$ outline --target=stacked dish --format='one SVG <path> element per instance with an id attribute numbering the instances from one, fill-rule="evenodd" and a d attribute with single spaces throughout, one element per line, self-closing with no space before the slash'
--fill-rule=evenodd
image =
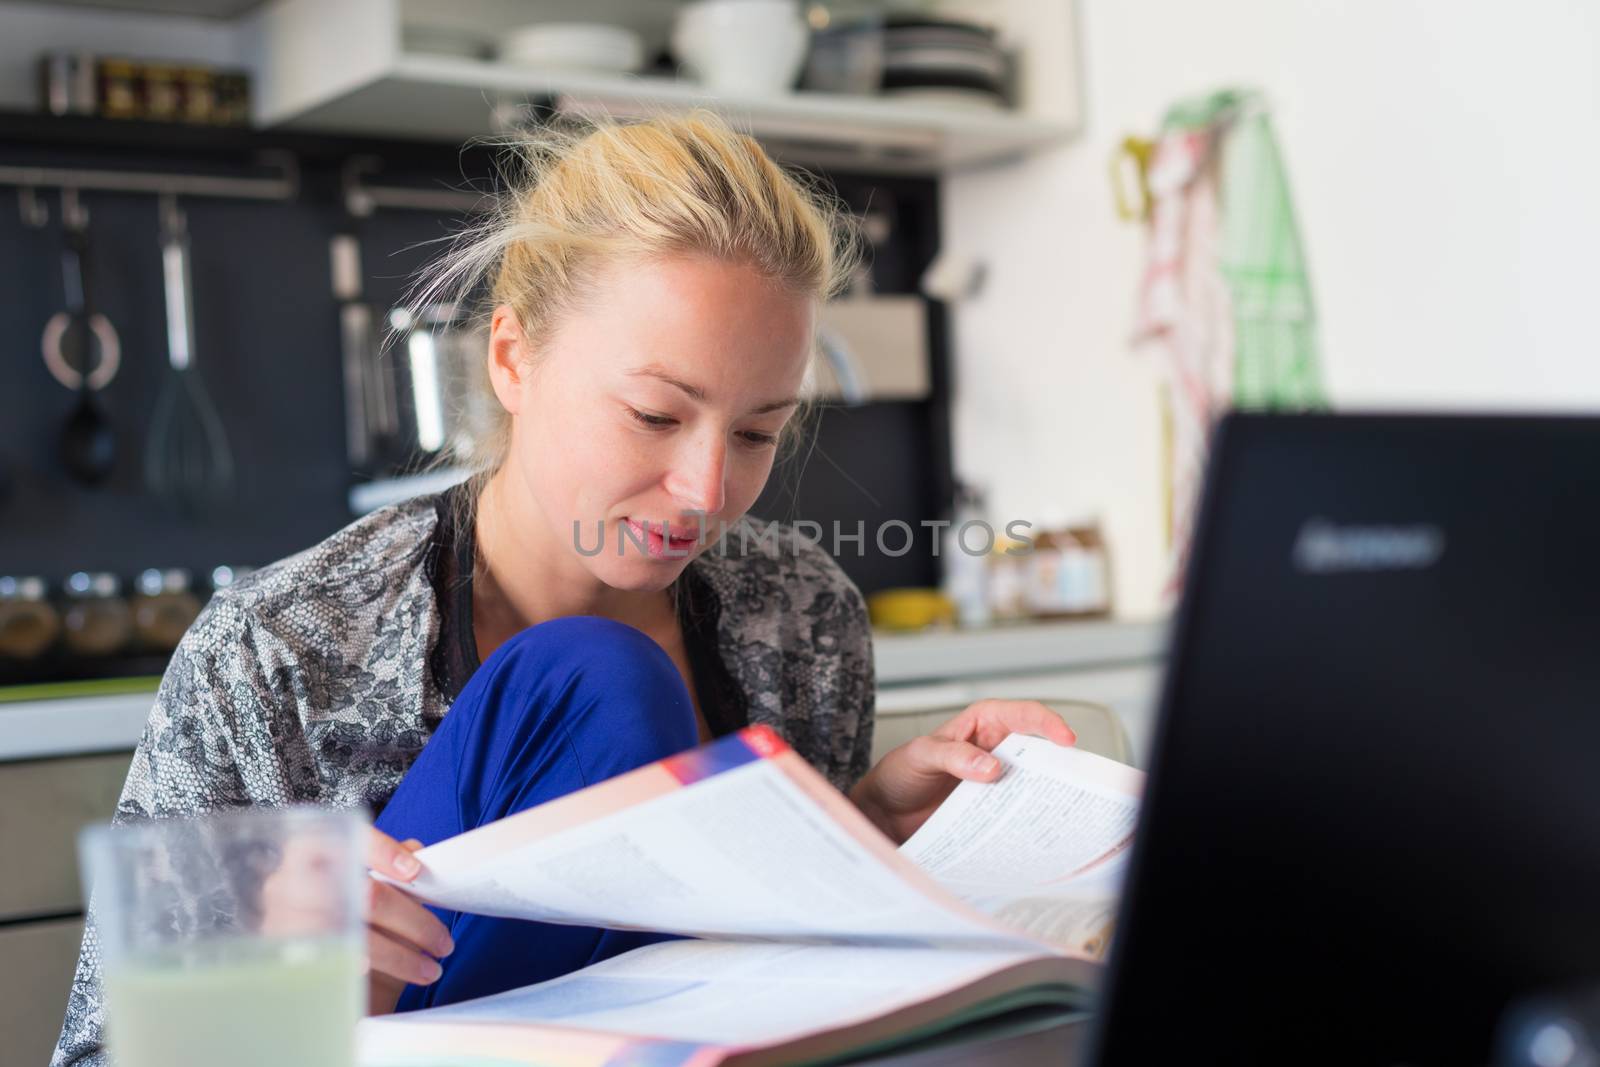
<path id="1" fill-rule="evenodd" d="M 882 93 L 898 98 L 992 109 L 1007 105 L 1008 58 L 998 43 L 993 29 L 975 23 L 913 15 L 890 15 L 884 29 Z"/>
<path id="2" fill-rule="evenodd" d="M 521 27 L 506 34 L 497 54 L 502 61 L 547 70 L 576 71 L 603 73 L 628 73 L 638 70 L 644 62 L 644 46 L 640 35 L 626 28 L 598 23 L 544 23 Z"/>

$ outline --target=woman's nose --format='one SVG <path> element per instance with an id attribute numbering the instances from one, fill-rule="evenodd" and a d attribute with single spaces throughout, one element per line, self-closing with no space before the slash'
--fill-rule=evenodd
<path id="1" fill-rule="evenodd" d="M 714 516 L 724 507 L 727 449 L 726 442 L 719 440 L 709 441 L 703 439 L 689 444 L 681 452 L 672 466 L 666 487 L 687 509 Z"/>

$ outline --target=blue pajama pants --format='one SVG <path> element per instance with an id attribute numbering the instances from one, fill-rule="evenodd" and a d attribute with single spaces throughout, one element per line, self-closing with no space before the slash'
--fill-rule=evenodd
<path id="1" fill-rule="evenodd" d="M 472 676 L 377 819 L 376 827 L 399 841 L 414 837 L 429 845 L 697 745 L 698 735 L 693 705 L 680 673 L 662 648 L 638 629 L 596 617 L 567 617 L 532 626 L 506 642 Z M 399 1012 L 451 1003 L 542 981 L 663 938 L 659 935 L 494 918 L 434 909 L 449 929 L 456 948 L 442 963 L 443 976 L 430 986 L 408 986 L 399 998 Z"/>

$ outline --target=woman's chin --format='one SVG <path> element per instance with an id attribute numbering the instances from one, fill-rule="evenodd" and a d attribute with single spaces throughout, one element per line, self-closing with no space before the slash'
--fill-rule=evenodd
<path id="1" fill-rule="evenodd" d="M 596 559 L 587 561 L 593 574 L 611 588 L 633 592 L 656 592 L 668 588 L 682 572 L 688 561 L 688 557 L 673 559 L 650 558 L 641 554 L 636 556 L 612 557 L 604 560 Z"/>

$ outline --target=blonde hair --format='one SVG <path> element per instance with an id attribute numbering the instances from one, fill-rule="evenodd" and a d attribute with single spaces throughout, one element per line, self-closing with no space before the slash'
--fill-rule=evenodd
<path id="1" fill-rule="evenodd" d="M 498 143 L 511 150 L 496 211 L 463 233 L 413 290 L 413 304 L 455 303 L 484 318 L 502 304 L 512 308 L 534 350 L 559 326 L 563 316 L 581 307 L 589 286 L 603 269 L 617 262 L 695 253 L 750 265 L 761 276 L 820 303 L 843 290 L 859 260 L 861 244 L 849 212 L 812 177 L 778 166 L 752 137 L 739 133 L 717 114 L 704 109 L 624 123 L 606 119 L 558 128 L 544 128 Z M 470 454 L 456 458 L 485 481 L 503 462 L 509 446 L 510 417 L 492 398 Z M 785 445 L 796 439 L 809 411 L 802 409 L 786 428 Z"/>

